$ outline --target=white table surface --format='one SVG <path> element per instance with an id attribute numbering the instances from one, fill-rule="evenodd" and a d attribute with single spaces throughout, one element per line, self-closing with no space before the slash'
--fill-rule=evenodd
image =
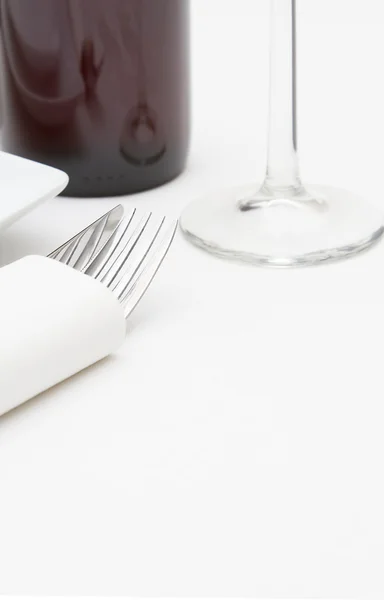
<path id="1" fill-rule="evenodd" d="M 134 316 L 125 346 L 115 355 L 0 419 L 0 591 L 4 593 L 119 594 L 138 596 L 212 596 L 382 598 L 384 594 L 384 439 L 383 346 L 384 324 L 384 244 L 348 262 L 301 270 L 266 270 L 219 261 L 188 245 L 179 234 L 167 262 Z M 306 180 L 348 187 L 384 205 L 384 9 L 381 0 L 303 0 L 299 1 L 299 128 L 302 172 Z M 260 179 L 264 169 L 267 98 L 267 1 L 261 0 L 192 0 L 193 24 L 194 125 L 189 169 L 173 183 L 145 194 L 122 198 L 123 204 L 175 215 L 192 199 L 210 189 Z M 30 252 L 47 252 L 121 199 L 79 200 L 60 198 L 43 206 L 1 235 L 1 262 L 6 262 Z"/>

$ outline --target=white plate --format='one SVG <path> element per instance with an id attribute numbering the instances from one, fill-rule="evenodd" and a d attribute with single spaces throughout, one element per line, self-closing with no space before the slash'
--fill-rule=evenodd
<path id="1" fill-rule="evenodd" d="M 65 188 L 68 182 L 68 176 L 64 172 L 45 165 L 0 151 L 0 230 L 4 229 L 43 202 L 55 197 Z"/>

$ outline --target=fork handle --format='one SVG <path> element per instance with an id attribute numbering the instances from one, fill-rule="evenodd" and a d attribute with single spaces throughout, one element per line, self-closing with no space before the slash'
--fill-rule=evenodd
<path id="1" fill-rule="evenodd" d="M 73 375 L 117 350 L 125 338 L 126 326 L 123 310 L 115 296 L 99 282 L 60 263 L 44 257 L 29 256 L 0 269 L 0 415 Z"/>

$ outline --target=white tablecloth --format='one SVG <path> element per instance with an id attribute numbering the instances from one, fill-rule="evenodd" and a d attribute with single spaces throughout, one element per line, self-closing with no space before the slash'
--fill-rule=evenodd
<path id="1" fill-rule="evenodd" d="M 179 234 L 163 269 L 133 316 L 125 347 L 112 357 L 19 408 L 0 420 L 0 591 L 4 593 L 121 594 L 142 596 L 343 597 L 382 598 L 384 553 L 383 424 L 384 244 L 348 262 L 301 270 L 266 270 L 219 261 L 188 245 Z M 126 198 L 90 200 L 58 199 L 41 207 L 1 236 L 1 259 L 3 263 L 29 252 L 46 253 L 116 203 L 177 215 L 190 199 L 209 190 L 263 177 L 267 99 L 267 2 L 251 0 L 193 0 L 194 128 L 189 168 L 182 177 L 158 190 Z M 384 7 L 377 1 L 314 0 L 299 3 L 299 92 L 301 165 L 304 179 L 351 188 L 383 204 L 384 56 Z"/>

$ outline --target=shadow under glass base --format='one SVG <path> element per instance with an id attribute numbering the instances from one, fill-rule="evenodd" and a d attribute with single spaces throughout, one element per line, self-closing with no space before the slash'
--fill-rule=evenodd
<path id="1" fill-rule="evenodd" d="M 348 191 L 322 186 L 311 186 L 297 194 L 273 195 L 262 189 L 254 185 L 220 191 L 193 202 L 184 210 L 180 220 L 180 226 L 187 239 L 205 250 L 222 257 L 251 263 L 281 267 L 301 266 L 345 258 L 367 249 L 384 234 L 384 215 L 375 207 Z"/>

